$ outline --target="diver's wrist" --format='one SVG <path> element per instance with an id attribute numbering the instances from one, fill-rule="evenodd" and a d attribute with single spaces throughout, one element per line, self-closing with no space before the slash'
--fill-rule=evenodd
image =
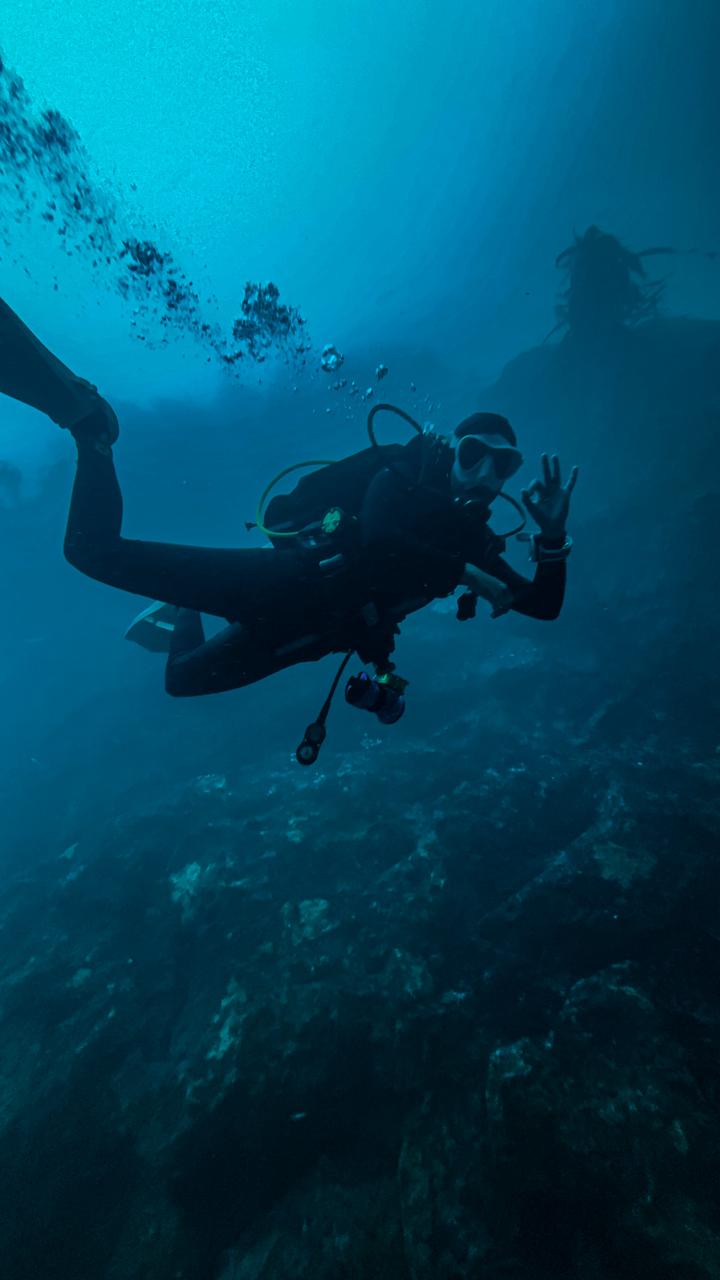
<path id="1" fill-rule="evenodd" d="M 552 538 L 540 532 L 531 536 L 530 543 L 530 559 L 536 563 L 559 561 L 565 560 L 569 555 L 573 544 L 572 539 L 566 532 L 561 539 L 559 536 Z"/>

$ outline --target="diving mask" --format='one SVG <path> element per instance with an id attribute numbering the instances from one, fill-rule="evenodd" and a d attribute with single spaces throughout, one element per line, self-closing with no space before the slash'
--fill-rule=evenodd
<path id="1" fill-rule="evenodd" d="M 500 434 L 489 433 L 485 434 L 465 434 L 457 441 L 452 468 L 453 485 L 460 490 L 480 490 L 497 494 L 507 480 L 519 470 L 523 461 L 521 452 Z"/>

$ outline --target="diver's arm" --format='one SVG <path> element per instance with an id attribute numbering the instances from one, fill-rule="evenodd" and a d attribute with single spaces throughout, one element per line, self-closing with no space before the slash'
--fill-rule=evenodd
<path id="1" fill-rule="evenodd" d="M 541 458 L 543 478 L 534 480 L 528 489 L 522 491 L 523 503 L 540 530 L 532 538 L 536 568 L 534 578 L 530 580 L 517 573 L 499 556 L 491 556 L 485 566 L 491 575 L 505 583 L 511 594 L 494 612 L 495 616 L 510 609 L 536 619 L 551 620 L 558 618 L 563 604 L 566 581 L 566 559 L 572 544 L 565 532 L 570 500 L 578 475 L 578 466 L 573 467 L 569 479 L 564 486 L 561 481 L 560 464 L 556 454 L 551 461 L 546 453 Z"/>
<path id="2" fill-rule="evenodd" d="M 513 594 L 509 587 L 501 578 L 481 569 L 473 563 L 466 563 L 463 572 L 460 584 L 468 588 L 472 599 L 480 597 L 488 601 L 494 608 L 491 616 L 495 617 L 505 612 L 512 607 L 513 599 Z M 475 604 L 468 613 L 459 603 L 458 618 L 475 617 Z"/>
<path id="3" fill-rule="evenodd" d="M 242 651 L 241 639 L 245 634 L 245 629 L 239 624 L 231 624 L 209 640 L 205 640 L 201 615 L 193 610 L 180 609 L 173 633 L 165 674 L 165 691 L 173 697 L 199 696 L 229 691 L 246 684 L 247 674 L 241 657 Z"/>
<path id="4" fill-rule="evenodd" d="M 536 569 L 532 582 L 516 573 L 499 556 L 493 571 L 506 582 L 513 595 L 512 603 L 508 607 L 533 618 L 551 620 L 558 617 L 563 604 L 566 582 L 566 559 L 572 545 L 565 532 L 571 496 L 580 470 L 574 465 L 567 483 L 562 484 L 559 458 L 554 454 L 550 460 L 544 452 L 541 456 L 542 479 L 535 479 L 530 486 L 522 491 L 522 502 L 540 531 L 532 536 Z"/>
<path id="5" fill-rule="evenodd" d="M 566 583 L 566 559 L 548 560 L 540 559 L 536 566 L 534 577 L 529 579 L 518 573 L 500 556 L 485 567 L 494 578 L 499 579 L 509 591 L 509 595 L 497 610 L 496 614 L 509 609 L 538 620 L 555 620 L 559 615 L 563 605 Z M 543 539 L 542 546 L 550 550 L 559 550 L 564 544 L 565 538 Z"/>

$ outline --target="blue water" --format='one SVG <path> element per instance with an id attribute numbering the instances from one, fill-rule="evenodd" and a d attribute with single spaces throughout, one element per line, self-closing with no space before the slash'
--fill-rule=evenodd
<path id="1" fill-rule="evenodd" d="M 246 526 L 271 475 L 302 458 L 338 458 L 365 447 L 368 406 L 386 398 L 445 433 L 478 408 L 510 415 L 526 460 L 512 493 L 534 478 L 544 449 L 581 468 L 570 524 L 576 538 L 564 615 L 552 625 L 514 618 L 457 627 L 450 605 L 434 606 L 405 625 L 400 666 L 412 685 L 407 717 L 388 731 L 337 708 L 319 772 L 301 779 L 291 754 L 333 679 L 333 660 L 299 667 L 240 693 L 178 704 L 163 693 L 162 661 L 121 639 L 139 601 L 83 578 L 62 559 L 62 534 L 74 463 L 70 439 L 34 410 L 3 397 L 0 412 L 2 854 L 8 888 L 2 973 L 8 1186 L 16 1180 L 9 1276 L 274 1280 L 279 1275 L 447 1280 L 479 1276 L 612 1278 L 645 1272 L 655 1280 L 715 1278 L 720 1224 L 701 1189 L 718 1105 L 710 1067 L 720 1015 L 702 974 L 716 973 L 713 925 L 701 906 L 715 893 L 716 568 L 710 536 L 716 504 L 720 300 L 718 6 L 709 0 L 457 0 L 168 2 L 21 1 L 2 16 L 3 119 L 21 142 L 53 111 L 56 139 L 26 164 L 6 148 L 0 180 L 0 294 L 68 366 L 97 385 L 121 418 L 117 456 L 128 535 L 208 545 L 259 546 Z M 648 281 L 662 281 L 657 313 L 621 326 L 617 343 L 577 341 L 555 309 L 568 280 L 554 259 L 594 224 L 633 251 L 670 250 L 645 260 Z M 641 1079 L 639 1113 L 664 1119 L 618 1123 L 569 1137 L 543 1054 L 558 1030 L 572 1114 L 584 1108 L 582 1051 L 578 1046 L 588 1020 L 598 1038 L 587 1076 L 618 1101 Z M 293 324 L 260 327 L 255 345 L 235 329 L 247 284 L 276 284 Z M 534 1070 L 550 1121 L 530 1090 L 517 1107 L 530 1152 L 493 1106 Z M 637 1015 L 662 1067 L 597 1019 L 599 1004 L 624 1028 Z M 574 912 L 542 886 L 571 848 Z M 688 1141 L 697 1161 L 673 1199 L 674 1162 Z M 614 1161 L 626 1174 L 619 1208 L 598 1171 Z M 154 246 L 163 264 L 142 276 L 131 246 Z M 478 1171 L 461 1139 L 471 1132 L 476 1150 L 506 1152 Z M 663 929 L 680 931 L 667 971 L 656 942 Z M 248 1062 L 239 1048 L 246 1002 L 253 1008 Z M 290 1067 L 264 1079 L 260 1064 L 286 1051 Z M 687 931 L 708 947 L 689 970 Z M 511 543 L 508 559 L 525 573 L 527 549 Z M 400 423 L 385 420 L 383 439 L 406 439 Z M 682 879 L 683 831 L 696 862 Z M 182 305 L 169 306 L 168 280 L 180 282 Z M 294 969 L 293 946 L 318 948 Z M 455 1158 L 466 1182 L 446 1183 Z M 322 368 L 329 343 L 343 363 Z M 548 966 L 543 994 L 526 994 Z M 374 1008 L 381 1067 L 372 1056 Z M 68 203 L 82 177 L 81 208 Z"/>

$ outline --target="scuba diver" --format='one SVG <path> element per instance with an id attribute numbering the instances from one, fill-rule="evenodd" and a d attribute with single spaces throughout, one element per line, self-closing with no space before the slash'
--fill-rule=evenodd
<path id="1" fill-rule="evenodd" d="M 133 624 L 127 634 L 150 648 L 167 650 L 165 687 L 175 697 L 216 693 L 246 686 L 296 663 L 314 661 L 332 653 L 345 655 L 322 711 L 308 728 L 296 755 L 301 764 L 313 763 L 325 735 L 325 720 L 339 679 L 353 653 L 375 672 L 349 678 L 345 699 L 390 724 L 404 712 L 404 684 L 391 659 L 400 625 L 409 614 L 464 585 L 457 615 L 461 621 L 473 617 L 479 597 L 491 603 L 493 618 L 512 610 L 537 619 L 556 619 L 562 607 L 570 542 L 565 523 L 578 468 L 563 485 L 558 459 L 542 455 L 542 476 L 521 493 L 524 506 L 539 528 L 529 539 L 536 572 L 531 580 L 516 572 L 503 558 L 506 538 L 489 529 L 490 505 L 500 496 L 521 507 L 501 491 L 523 462 L 511 424 L 497 413 L 475 413 L 456 426 L 452 441 L 423 428 L 401 409 L 377 404 L 368 415 L 369 447 L 334 464 L 310 464 L 323 468 L 303 477 L 290 494 L 277 496 L 262 510 L 271 487 L 296 467 L 286 468 L 262 496 L 255 524 L 271 545 L 244 549 L 215 549 L 127 539 L 121 534 L 123 505 L 112 454 L 119 432 L 116 414 L 94 385 L 78 377 L 49 352 L 6 303 L 0 300 L 0 391 L 43 412 L 75 438 L 77 465 L 64 543 L 66 560 L 94 580 L 155 601 Z M 406 445 L 378 445 L 373 426 L 375 414 L 389 409 L 411 424 L 417 433 Z M 225 629 L 206 640 L 202 613 L 226 620 Z"/>

